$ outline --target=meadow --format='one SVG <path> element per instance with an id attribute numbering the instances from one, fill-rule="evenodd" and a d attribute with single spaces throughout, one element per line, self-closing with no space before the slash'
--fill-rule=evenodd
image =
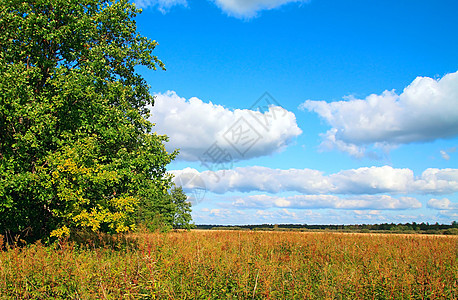
<path id="1" fill-rule="evenodd" d="M 88 241 L 63 242 L 48 246 L 37 243 L 23 247 L 10 248 L 0 252 L 0 299 L 457 299 L 458 255 L 458 237 L 451 236 L 347 234 L 326 232 L 309 232 L 213 231 L 193 230 L 188 232 L 144 233 L 113 237 L 102 236 Z"/>

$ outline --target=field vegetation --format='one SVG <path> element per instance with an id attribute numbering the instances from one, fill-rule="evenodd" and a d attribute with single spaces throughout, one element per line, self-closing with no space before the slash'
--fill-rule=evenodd
<path id="1" fill-rule="evenodd" d="M 230 299 L 457 299 L 457 246 L 458 238 L 453 236 L 398 235 L 308 232 L 216 231 L 193 230 L 167 233 L 147 233 L 123 235 L 74 235 L 71 240 L 58 242 L 51 246 L 45 246 L 39 242 L 20 248 L 10 247 L 0 253 L 0 299 Z"/>

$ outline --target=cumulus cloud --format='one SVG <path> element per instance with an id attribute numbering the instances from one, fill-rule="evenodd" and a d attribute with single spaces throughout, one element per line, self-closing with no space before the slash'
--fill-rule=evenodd
<path id="1" fill-rule="evenodd" d="M 434 209 L 441 210 L 458 210 L 458 203 L 453 203 L 447 198 L 437 199 L 433 198 L 428 201 L 427 206 Z"/>
<path id="2" fill-rule="evenodd" d="M 309 2 L 309 0 L 214 0 L 214 3 L 223 11 L 229 15 L 238 18 L 247 19 L 256 16 L 259 11 L 275 9 L 289 3 L 302 3 Z M 135 0 L 136 6 L 140 8 L 147 8 L 151 7 L 156 8 L 164 14 L 173 6 L 181 6 L 188 7 L 188 0 Z"/>
<path id="3" fill-rule="evenodd" d="M 135 0 L 135 3 L 138 8 L 143 8 L 154 7 L 156 8 L 164 14 L 171 8 L 174 6 L 187 6 L 187 1 L 185 0 Z"/>
<path id="4" fill-rule="evenodd" d="M 296 3 L 309 2 L 306 0 L 213 0 L 223 11 L 232 16 L 243 18 L 247 18 L 255 16 L 257 12 L 263 10 L 267 10 L 274 9 L 286 4 L 291 3 Z"/>
<path id="5" fill-rule="evenodd" d="M 429 168 L 422 173 L 421 177 L 416 180 L 413 185 L 413 191 L 417 189 L 422 192 L 428 194 L 450 194 L 458 191 L 458 169 L 453 169 L 449 168 L 445 169 Z"/>
<path id="6" fill-rule="evenodd" d="M 209 210 L 209 215 L 214 217 L 223 218 L 230 214 L 230 211 L 227 209 L 213 209 Z"/>
<path id="7" fill-rule="evenodd" d="M 175 176 L 175 183 L 186 182 L 182 187 L 189 189 L 202 188 L 202 182 L 206 183 L 204 188 L 210 192 L 222 194 L 228 192 L 253 192 L 257 191 L 269 193 L 292 192 L 317 195 L 332 194 L 361 195 L 365 194 L 372 195 L 385 193 L 396 194 L 418 193 L 429 194 L 450 194 L 458 191 L 458 169 L 439 169 L 431 168 L 427 169 L 418 177 L 414 176 L 413 170 L 407 169 L 399 169 L 388 166 L 352 169 L 328 175 L 324 175 L 321 171 L 310 169 L 289 169 L 285 170 L 256 166 L 250 167 L 241 167 L 229 170 L 209 171 L 199 172 L 192 168 L 170 171 Z"/>
<path id="8" fill-rule="evenodd" d="M 338 209 L 375 210 L 396 210 L 418 208 L 422 206 L 418 200 L 412 197 L 402 197 L 396 198 L 386 195 L 366 195 L 355 197 L 341 197 L 333 195 L 298 195 L 287 197 L 281 197 L 266 195 L 254 195 L 236 199 L 233 203 L 234 206 L 248 208 L 263 207 L 268 208 L 272 207 L 286 209 L 286 208 L 303 209 L 323 209 L 327 208 Z"/>
<path id="9" fill-rule="evenodd" d="M 293 222 L 298 220 L 299 218 L 296 212 L 292 212 L 286 209 L 274 210 L 262 210 L 260 209 L 255 212 L 255 215 L 257 219 L 266 221 L 271 220 L 276 220 L 276 222 L 282 222 L 289 223 L 293 221 Z M 287 220 L 289 221 L 284 221 Z"/>
<path id="10" fill-rule="evenodd" d="M 434 220 L 433 215 L 426 216 L 416 209 L 405 209 L 401 210 L 387 209 L 337 209 L 333 208 L 319 209 L 298 209 L 287 207 L 267 207 L 266 205 L 258 207 L 238 207 L 231 205 L 230 209 L 226 208 L 222 209 L 209 208 L 193 209 L 193 220 L 198 224 L 283 224 L 287 223 L 314 224 L 331 224 L 380 223 L 389 222 L 400 223 L 416 221 L 417 223 L 421 223 L 428 217 Z M 453 210 L 442 210 L 438 211 L 441 222 L 448 223 L 455 219 L 458 214 Z M 403 211 L 403 214 L 398 214 L 399 211 Z"/>
<path id="11" fill-rule="evenodd" d="M 256 224 L 292 223 L 302 223 L 306 221 L 309 223 L 324 223 L 326 219 L 320 211 L 314 211 L 305 209 L 301 210 L 288 209 L 284 208 L 280 209 L 267 209 L 263 208 L 245 209 L 239 209 L 232 207 L 231 209 L 205 208 L 194 210 L 192 213 L 194 221 L 199 224 L 228 224 L 232 225 L 239 224 Z"/>
<path id="12" fill-rule="evenodd" d="M 446 160 L 450 160 L 450 154 L 448 153 L 452 153 L 456 152 L 456 147 L 451 147 L 451 148 L 444 150 L 440 150 L 441 157 Z"/>
<path id="13" fill-rule="evenodd" d="M 456 220 L 458 217 L 458 211 L 456 210 L 443 210 L 439 211 L 439 217 L 450 220 Z"/>
<path id="14" fill-rule="evenodd" d="M 380 210 L 354 210 L 353 213 L 352 218 L 359 221 L 368 222 L 372 222 L 377 223 L 386 222 L 387 220 L 386 216 L 382 215 Z"/>
<path id="15" fill-rule="evenodd" d="M 233 161 L 242 160 L 267 155 L 281 151 L 297 137 L 302 132 L 297 125 L 294 113 L 290 112 L 279 106 L 269 106 L 267 111 L 262 112 L 257 110 L 239 109 L 231 110 L 220 105 L 205 102 L 195 97 L 188 100 L 178 96 L 175 92 L 169 91 L 163 94 L 156 94 L 155 104 L 151 111 L 150 121 L 157 124 L 153 130 L 170 137 L 170 141 L 166 146 L 169 151 L 176 148 L 180 149 L 179 159 L 191 161 L 201 161 L 207 164 L 229 167 Z"/>
<path id="16" fill-rule="evenodd" d="M 361 157 L 370 153 L 369 147 L 390 149 L 401 144 L 433 141 L 437 139 L 448 139 L 458 136 L 458 72 L 446 75 L 438 80 L 427 77 L 418 77 L 399 95 L 392 91 L 386 91 L 379 95 L 373 94 L 363 99 L 357 99 L 350 97 L 343 101 L 331 102 L 307 100 L 300 105 L 299 109 L 312 111 L 321 116 L 332 128 L 322 135 L 324 139 L 322 146 L 327 149 L 336 149 L 346 152 L 355 157 Z"/>
<path id="17" fill-rule="evenodd" d="M 445 151 L 444 150 L 440 150 L 441 157 L 446 160 L 449 160 L 450 158 L 449 154 Z"/>
<path id="18" fill-rule="evenodd" d="M 400 169 L 394 168 L 390 166 L 384 166 L 380 167 L 365 167 L 356 169 L 344 170 L 329 176 L 335 188 L 336 192 L 343 194 L 373 194 L 390 192 L 399 193 L 407 192 L 411 188 L 414 183 L 414 175 L 412 170 L 406 168 Z"/>
<path id="19" fill-rule="evenodd" d="M 209 171 L 198 172 L 197 170 L 190 168 L 179 170 L 170 171 L 177 178 L 192 176 L 200 178 L 206 185 L 207 190 L 216 193 L 222 194 L 228 192 L 241 192 L 262 191 L 272 193 L 276 193 L 286 191 L 298 191 L 304 193 L 326 193 L 332 185 L 323 175 L 321 171 L 306 169 L 301 170 L 297 169 L 284 170 L 274 169 L 258 166 L 252 167 L 245 167 L 228 170 L 220 170 L 215 172 Z M 196 187 L 192 183 L 185 185 L 185 188 L 191 189 Z"/>

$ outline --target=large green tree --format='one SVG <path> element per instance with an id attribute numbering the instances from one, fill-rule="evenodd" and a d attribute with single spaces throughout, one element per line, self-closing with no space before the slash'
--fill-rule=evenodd
<path id="1" fill-rule="evenodd" d="M 151 69 L 164 68 L 163 63 L 151 54 L 157 43 L 138 34 L 134 18 L 139 11 L 126 0 L 112 2 L 101 0 L 0 0 L 0 233 L 24 236 L 31 240 L 50 235 L 59 236 L 67 235 L 70 228 L 87 227 L 97 230 L 120 232 L 133 229 L 139 220 L 149 222 L 148 216 L 174 214 L 168 191 L 171 187 L 171 179 L 166 172 L 166 166 L 177 153 L 168 153 L 163 146 L 168 137 L 151 133 L 152 125 L 147 119 L 149 111 L 146 107 L 154 102 L 146 82 L 134 69 L 140 65 Z"/>

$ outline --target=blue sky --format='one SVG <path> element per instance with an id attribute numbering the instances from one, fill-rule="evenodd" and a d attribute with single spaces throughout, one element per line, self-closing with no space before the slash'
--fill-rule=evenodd
<path id="1" fill-rule="evenodd" d="M 457 1 L 338 1 L 322 0 L 300 1 L 278 0 L 138 0 L 137 5 L 144 10 L 137 18 L 138 29 L 143 35 L 160 42 L 154 53 L 166 64 L 167 72 L 139 69 L 157 98 L 150 120 L 157 124 L 154 130 L 170 137 L 167 149 L 180 148 L 180 157 L 168 167 L 177 184 L 183 185 L 193 204 L 193 219 L 198 224 L 245 224 L 272 223 L 343 224 L 393 222 L 432 222 L 449 223 L 458 219 L 458 27 Z"/>

